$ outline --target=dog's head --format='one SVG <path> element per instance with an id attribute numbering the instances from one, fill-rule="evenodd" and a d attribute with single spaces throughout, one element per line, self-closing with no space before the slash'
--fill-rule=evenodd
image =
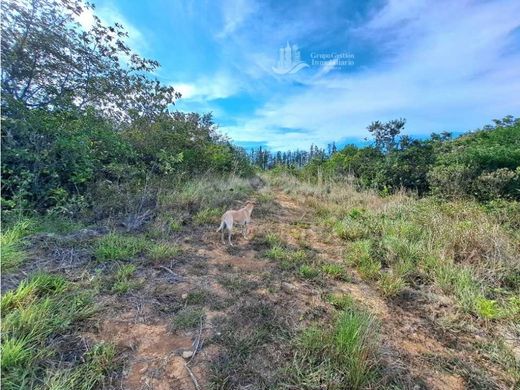
<path id="1" fill-rule="evenodd" d="M 256 201 L 252 200 L 249 200 L 245 202 L 244 206 L 247 207 L 251 207 L 251 208 L 255 206 L 256 205 Z"/>

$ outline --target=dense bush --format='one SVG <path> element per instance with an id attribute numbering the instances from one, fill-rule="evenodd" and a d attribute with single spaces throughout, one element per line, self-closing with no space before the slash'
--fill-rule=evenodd
<path id="1" fill-rule="evenodd" d="M 502 121 L 498 121 L 495 127 L 487 127 L 474 133 L 470 133 L 440 146 L 433 166 L 428 174 L 428 179 L 433 193 L 452 197 L 464 195 L 471 195 L 483 200 L 489 200 L 500 197 L 516 199 L 520 199 L 520 120 L 507 117 Z"/>
<path id="2" fill-rule="evenodd" d="M 141 58 L 127 47 L 124 38 L 126 34 L 120 25 L 104 26 L 98 18 L 93 28 L 85 30 L 75 20 L 89 6 L 81 1 L 46 0 L 31 3 L 7 1 L 2 3 L 2 122 L 2 210 L 10 209 L 65 210 L 70 213 L 88 206 L 97 182 L 114 183 L 134 181 L 137 188 L 152 175 L 186 177 L 207 173 L 247 175 L 252 170 L 243 151 L 231 145 L 229 141 L 218 134 L 210 114 L 171 112 L 170 107 L 180 95 L 174 89 L 151 78 L 151 72 L 159 66 L 158 62 Z"/>

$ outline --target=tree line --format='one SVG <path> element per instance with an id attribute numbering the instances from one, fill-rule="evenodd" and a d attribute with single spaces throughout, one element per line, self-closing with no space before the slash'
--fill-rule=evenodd
<path id="1" fill-rule="evenodd" d="M 250 162 L 262 169 L 282 169 L 287 170 L 300 177 L 311 180 L 324 179 L 335 179 L 348 176 L 355 179 L 356 183 L 365 188 L 373 188 L 384 193 L 405 189 L 413 191 L 421 195 L 430 194 L 448 198 L 461 197 L 471 197 L 486 201 L 499 198 L 520 200 L 520 119 L 509 116 L 494 120 L 492 124 L 454 138 L 450 132 L 434 133 L 426 139 L 420 140 L 401 134 L 405 127 L 406 120 L 402 118 L 383 123 L 379 121 L 372 122 L 367 128 L 374 138 L 371 145 L 363 147 L 348 145 L 338 150 L 333 143 L 327 150 L 312 146 L 309 151 L 294 151 L 271 153 L 261 147 L 250 152 Z"/>

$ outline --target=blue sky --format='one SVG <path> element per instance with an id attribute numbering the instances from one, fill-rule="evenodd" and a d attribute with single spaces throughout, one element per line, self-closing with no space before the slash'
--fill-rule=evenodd
<path id="1" fill-rule="evenodd" d="M 155 75 L 162 81 L 177 88 L 184 96 L 176 105 L 182 111 L 212 112 L 220 130 L 242 146 L 265 145 L 274 150 L 306 148 L 312 143 L 323 146 L 333 141 L 340 144 L 361 140 L 368 136 L 366 126 L 373 120 L 388 120 L 400 117 L 407 118 L 406 134 L 422 137 L 432 132 L 472 130 L 508 114 L 520 116 L 520 1 L 420 1 L 395 0 L 385 1 L 268 1 L 246 0 L 213 1 L 129 0 L 94 0 L 97 15 L 108 23 L 121 22 L 130 33 L 129 43 L 141 55 L 158 60 L 162 66 Z M 297 45 L 301 59 L 307 66 L 294 74 L 278 74 L 279 49 L 288 45 Z M 327 57 L 319 63 L 312 63 L 319 56 Z"/>

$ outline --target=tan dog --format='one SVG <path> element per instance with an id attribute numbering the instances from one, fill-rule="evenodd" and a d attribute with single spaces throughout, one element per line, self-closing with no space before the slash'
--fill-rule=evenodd
<path id="1" fill-rule="evenodd" d="M 242 225 L 244 238 L 246 238 L 247 232 L 247 226 L 251 221 L 251 214 L 255 203 L 251 201 L 247 201 L 244 207 L 238 210 L 229 210 L 224 213 L 222 217 L 220 226 L 217 230 L 217 232 L 222 231 L 222 235 L 221 237 L 222 241 L 225 245 L 224 234 L 224 229 L 227 228 L 228 232 L 228 240 L 230 245 L 233 246 L 231 242 L 232 229 L 234 224 Z"/>

